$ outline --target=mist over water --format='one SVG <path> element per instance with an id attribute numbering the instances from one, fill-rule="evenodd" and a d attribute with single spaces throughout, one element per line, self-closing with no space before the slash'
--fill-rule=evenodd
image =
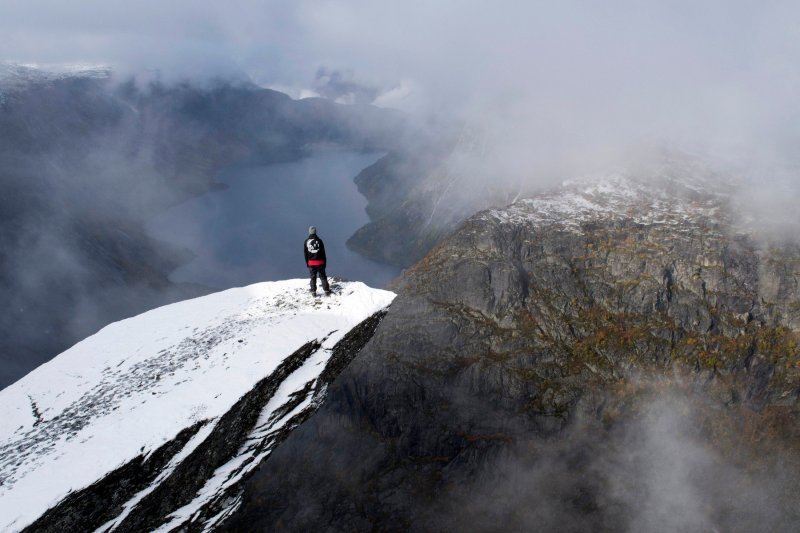
<path id="1" fill-rule="evenodd" d="M 344 244 L 352 233 L 369 221 L 365 211 L 366 200 L 358 191 L 352 180 L 361 170 L 375 162 L 382 154 L 366 153 L 320 146 L 308 157 L 295 162 L 265 165 L 242 165 L 228 169 L 219 178 L 229 189 L 209 193 L 176 206 L 151 221 L 147 229 L 156 238 L 187 248 L 196 254 L 196 258 L 173 272 L 170 278 L 176 282 L 194 282 L 217 288 L 240 286 L 257 282 L 308 276 L 301 248 L 309 226 L 314 225 L 325 244 L 328 261 L 327 275 L 362 281 L 377 288 L 383 286 L 399 273 L 397 269 L 371 261 L 348 249 Z"/>

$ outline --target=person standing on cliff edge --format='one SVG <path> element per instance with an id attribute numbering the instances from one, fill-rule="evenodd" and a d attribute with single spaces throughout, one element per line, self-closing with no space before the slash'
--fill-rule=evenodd
<path id="1" fill-rule="evenodd" d="M 310 272 L 310 290 L 313 296 L 316 296 L 316 279 L 318 275 L 321 281 L 322 287 L 326 295 L 330 295 L 331 293 L 325 270 L 326 264 L 326 255 L 323 241 L 317 236 L 315 226 L 310 226 L 308 232 L 309 234 L 304 243 L 304 254 L 307 266 Z"/>

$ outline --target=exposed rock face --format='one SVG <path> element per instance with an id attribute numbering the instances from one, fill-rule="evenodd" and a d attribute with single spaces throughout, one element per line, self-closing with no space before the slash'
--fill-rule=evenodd
<path id="1" fill-rule="evenodd" d="M 475 215 L 404 275 L 397 288 L 398 298 L 366 349 L 332 385 L 326 405 L 279 448 L 268 465 L 248 483 L 240 511 L 226 525 L 232 530 L 505 530 L 791 531 L 798 520 L 797 505 L 800 369 L 797 336 L 800 331 L 800 249 L 793 245 L 764 243 L 743 232 L 730 217 L 726 197 L 673 177 L 658 186 L 614 175 L 602 182 L 575 183 L 564 190 Z"/>

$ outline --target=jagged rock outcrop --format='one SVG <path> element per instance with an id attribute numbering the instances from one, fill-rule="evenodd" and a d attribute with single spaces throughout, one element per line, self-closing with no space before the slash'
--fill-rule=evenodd
<path id="1" fill-rule="evenodd" d="M 240 510 L 225 524 L 229 530 L 344 530 L 485 531 L 509 530 L 792 531 L 797 519 L 800 358 L 797 341 L 800 330 L 800 249 L 794 244 L 766 242 L 745 231 L 731 215 L 728 196 L 714 191 L 714 182 L 687 178 L 685 167 L 654 182 L 619 175 L 580 183 L 472 217 L 402 277 L 392 309 L 358 359 L 333 382 L 325 405 L 275 452 L 269 464 L 248 482 Z"/>

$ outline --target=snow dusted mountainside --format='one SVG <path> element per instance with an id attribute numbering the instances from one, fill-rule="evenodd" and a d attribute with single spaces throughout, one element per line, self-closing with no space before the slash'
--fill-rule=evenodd
<path id="1" fill-rule="evenodd" d="M 354 282 L 335 283 L 333 297 L 316 299 L 307 294 L 306 280 L 256 284 L 166 306 L 110 325 L 56 357 L 0 393 L 0 531 L 16 531 L 32 525 L 34 530 L 122 530 L 163 528 L 164 532 L 191 522 L 200 528 L 210 526 L 237 507 L 236 483 L 253 470 L 292 429 L 314 411 L 324 395 L 327 386 L 369 338 L 395 295 Z"/>
<path id="2" fill-rule="evenodd" d="M 530 224 L 537 227 L 554 225 L 563 229 L 578 231 L 584 224 L 611 223 L 628 223 L 646 225 L 665 225 L 677 228 L 688 223 L 704 225 L 725 224 L 737 232 L 745 232 L 746 213 L 740 212 L 740 221 L 731 218 L 731 209 L 742 183 L 729 175 L 722 175 L 711 167 L 709 162 L 683 154 L 664 154 L 655 161 L 642 166 L 622 167 L 602 173 L 588 175 L 566 180 L 557 188 L 519 199 L 510 205 L 485 211 L 482 217 L 497 222 L 509 222 L 515 224 Z"/>
<path id="3" fill-rule="evenodd" d="M 700 184 L 668 180 L 660 183 L 651 183 L 646 180 L 639 181 L 623 173 L 613 173 L 603 176 L 565 181 L 561 188 L 556 191 L 517 201 L 510 206 L 489 211 L 489 217 L 499 221 L 527 222 L 538 226 L 553 224 L 578 229 L 583 224 L 604 221 L 627 221 L 639 224 L 665 224 L 678 225 L 689 220 L 697 221 L 718 222 L 723 214 L 720 210 L 727 197 L 711 189 L 704 189 Z"/>

